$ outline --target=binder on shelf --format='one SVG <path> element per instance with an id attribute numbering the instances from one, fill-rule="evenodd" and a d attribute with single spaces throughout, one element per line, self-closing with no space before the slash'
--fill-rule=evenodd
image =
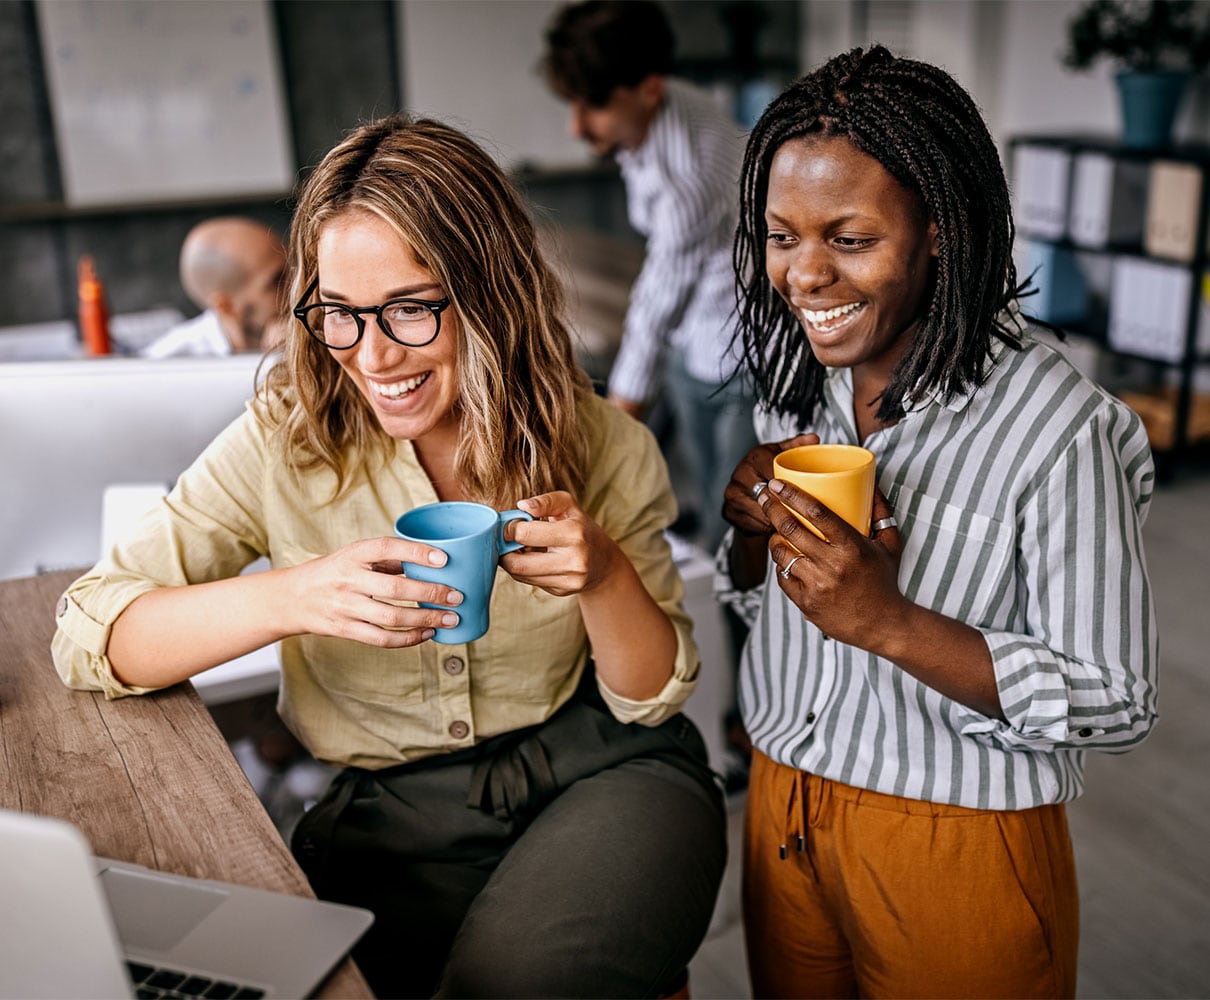
<path id="1" fill-rule="evenodd" d="M 1162 160 L 1152 161 L 1149 177 L 1145 219 L 1144 247 L 1149 255 L 1177 261 L 1191 262 L 1196 255 L 1196 230 L 1202 195 L 1201 169 L 1194 164 Z"/>
<path id="2" fill-rule="evenodd" d="M 1180 389 L 1174 383 L 1143 390 L 1135 389 L 1118 392 L 1119 397 L 1141 417 L 1153 448 L 1166 450 L 1177 446 L 1177 407 Z M 1184 430 L 1184 441 L 1196 443 L 1210 440 L 1210 394 L 1192 390 L 1189 402 L 1188 418 Z M 1210 349 L 1210 270 L 1201 275 L 1201 292 L 1198 307 L 1198 352 L 1204 356 Z"/>
<path id="3" fill-rule="evenodd" d="M 1022 252 L 1019 259 L 1019 272 L 1022 277 L 1029 277 L 1036 292 L 1022 299 L 1021 308 L 1026 315 L 1060 326 L 1085 321 L 1088 317 L 1090 304 L 1088 283 L 1077 262 L 1075 253 L 1069 248 L 1031 239 L 1026 239 L 1021 242 Z"/>
<path id="4" fill-rule="evenodd" d="M 1128 160 L 1120 160 L 1101 152 L 1090 151 L 1075 154 L 1072 167 L 1071 207 L 1068 228 L 1069 237 L 1076 245 L 1092 249 L 1103 248 L 1109 245 L 1140 244 L 1142 240 L 1149 171 L 1146 163 Z"/>
<path id="5" fill-rule="evenodd" d="M 1072 153 L 1059 147 L 1028 143 L 1021 143 L 1015 147 L 1013 161 L 1013 188 L 1014 214 L 1017 225 L 1022 233 L 1050 239 L 1062 239 L 1066 234 Z"/>
<path id="6" fill-rule="evenodd" d="M 1194 274 L 1187 268 L 1160 262 L 1119 256 L 1115 262 L 1109 315 L 1108 338 L 1111 347 L 1124 352 L 1175 364 L 1183 362 L 1187 324 L 1187 311 Z M 1207 282 L 1200 278 L 1202 287 L 1196 350 L 1203 353 L 1210 350 L 1210 308 L 1206 303 Z"/>

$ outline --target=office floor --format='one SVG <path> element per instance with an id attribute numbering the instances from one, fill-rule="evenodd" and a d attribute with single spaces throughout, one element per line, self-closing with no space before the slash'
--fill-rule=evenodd
<path id="1" fill-rule="evenodd" d="M 1089 755 L 1086 794 L 1068 808 L 1081 886 L 1081 946 L 1078 997 L 1111 999 L 1210 997 L 1210 872 L 1205 845 L 1210 842 L 1210 781 L 1206 780 L 1210 750 L 1210 669 L 1206 669 L 1210 635 L 1210 531 L 1204 521 L 1210 506 L 1210 470 L 1196 470 L 1159 488 L 1145 529 L 1147 556 L 1154 589 L 1162 648 L 1160 722 L 1146 744 L 1123 756 Z M 749 998 L 739 908 L 738 848 L 743 810 L 743 793 L 729 798 L 729 831 L 732 854 L 709 935 L 690 967 L 690 991 L 695 1000 L 743 1000 Z M 324 772 L 305 765 L 264 786 L 265 773 L 259 775 L 269 810 L 286 834 L 306 801 L 322 791 Z M 237 747 L 237 755 L 258 785 L 250 747 Z"/>

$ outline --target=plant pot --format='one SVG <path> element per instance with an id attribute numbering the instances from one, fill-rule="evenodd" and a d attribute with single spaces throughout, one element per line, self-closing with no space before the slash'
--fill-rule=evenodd
<path id="1" fill-rule="evenodd" d="M 1155 149 L 1169 146 L 1174 122 L 1190 73 L 1180 70 L 1161 70 L 1157 71 L 1127 71 L 1118 73 L 1115 77 L 1120 97 L 1123 128 L 1121 141 L 1124 146 L 1132 148 Z"/>

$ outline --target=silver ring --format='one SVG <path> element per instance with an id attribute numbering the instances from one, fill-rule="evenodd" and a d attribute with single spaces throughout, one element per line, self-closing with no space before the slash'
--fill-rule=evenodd
<path id="1" fill-rule="evenodd" d="M 892 516 L 880 519 L 872 524 L 872 533 L 876 533 L 887 528 L 898 528 L 898 521 Z"/>
<path id="2" fill-rule="evenodd" d="M 758 500 L 763 491 L 769 487 L 767 481 L 757 481 L 752 487 L 750 491 L 752 498 Z"/>
<path id="3" fill-rule="evenodd" d="M 781 569 L 780 576 L 784 579 L 789 579 L 791 574 L 791 569 L 795 562 L 804 557 L 801 554 L 797 554 Z"/>

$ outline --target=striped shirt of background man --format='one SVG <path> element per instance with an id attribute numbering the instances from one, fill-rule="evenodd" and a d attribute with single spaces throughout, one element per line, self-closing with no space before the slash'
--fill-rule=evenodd
<path id="1" fill-rule="evenodd" d="M 680 351 L 689 374 L 701 381 L 716 384 L 731 376 L 739 357 L 729 350 L 734 329 L 736 297 L 730 250 L 737 223 L 740 172 L 745 142 L 743 131 L 704 91 L 672 78 L 666 81 L 666 100 L 640 148 L 616 154 L 625 180 L 629 223 L 647 239 L 644 264 L 633 286 L 620 349 L 610 374 L 609 391 L 626 399 L 641 401 L 652 398 L 667 349 Z"/>
<path id="2" fill-rule="evenodd" d="M 898 423 L 858 442 L 849 371 L 829 371 L 824 402 L 809 425 L 758 414 L 759 440 L 774 441 L 812 430 L 825 442 L 862 443 L 876 454 L 879 486 L 891 502 L 905 543 L 898 584 L 909 599 L 979 628 L 989 645 L 1007 725 L 945 697 L 887 661 L 858 648 L 827 639 L 788 601 L 770 572 L 762 587 L 739 594 L 725 574 L 730 535 L 720 549 L 715 588 L 755 626 L 741 661 L 740 704 L 752 743 L 772 760 L 844 783 L 900 796 L 985 809 L 1018 809 L 1072 800 L 1083 790 L 1085 750 L 1125 751 L 1145 737 L 1156 717 L 1158 655 L 1156 626 L 1140 533 L 1153 487 L 1153 467 L 1146 434 L 1133 412 L 1083 376 L 1061 354 L 1035 340 L 1020 352 L 1001 349 L 986 384 L 966 398 L 922 401 Z M 869 628 L 877 629 L 878 609 L 871 608 Z"/>

